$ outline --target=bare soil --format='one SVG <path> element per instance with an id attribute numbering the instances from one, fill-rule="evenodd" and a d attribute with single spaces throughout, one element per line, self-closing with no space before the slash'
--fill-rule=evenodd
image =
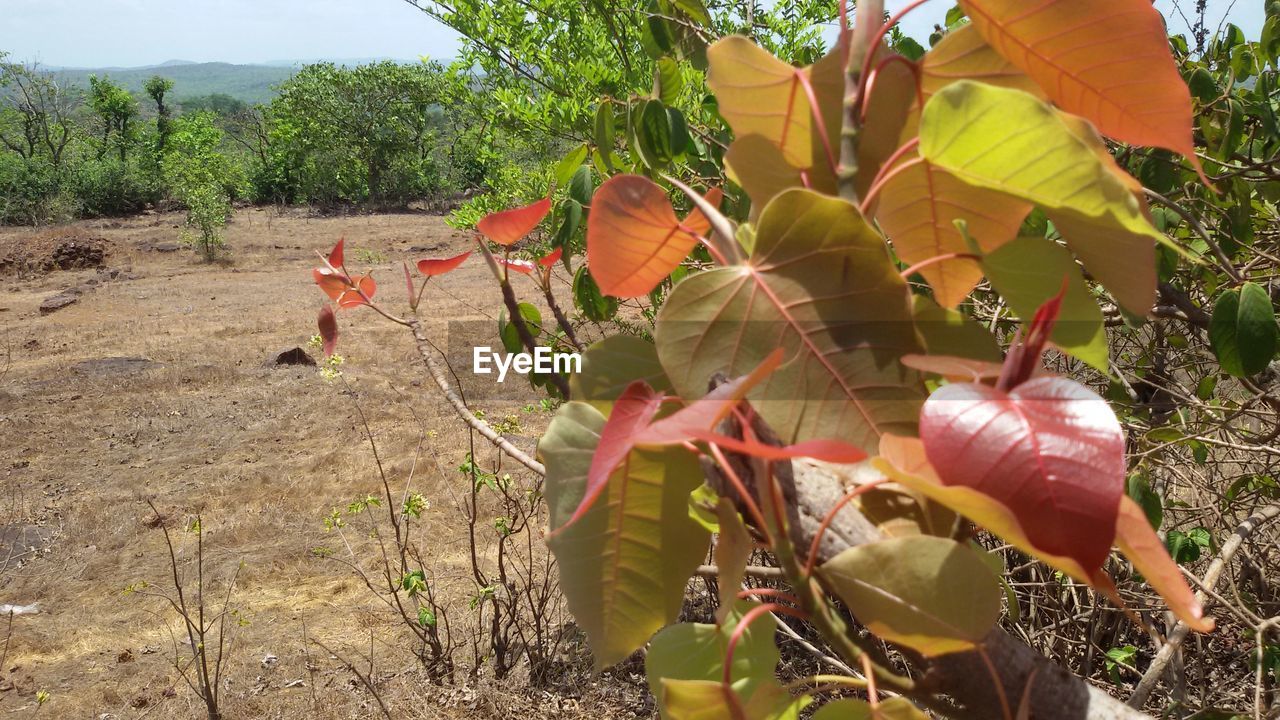
<path id="1" fill-rule="evenodd" d="M 303 211 L 240 210 L 227 230 L 228 260 L 208 265 L 178 244 L 181 215 L 167 213 L 39 230 L 0 228 L 0 257 L 18 257 L 0 279 L 0 605 L 38 605 L 38 613 L 0 617 L 0 716 L 74 718 L 200 717 L 198 701 L 173 668 L 173 656 L 190 650 L 170 633 L 176 616 L 138 583 L 161 589 L 172 583 L 164 538 L 144 500 L 153 499 L 174 534 L 184 563 L 195 549 L 183 527 L 196 512 L 203 518 L 211 594 L 239 570 L 232 604 L 240 618 L 223 689 L 227 718 L 376 718 L 377 703 L 340 661 L 308 641 L 315 638 L 378 679 L 383 699 L 398 717 L 636 717 L 650 714 L 639 691 L 604 690 L 607 677 L 554 693 L 462 674 L 453 686 L 435 687 L 418 673 L 394 618 L 342 563 L 324 557 L 341 541 L 321 523 L 327 513 L 382 489 L 355 403 L 366 411 L 388 472 L 398 484 L 410 476 L 420 438 L 427 437 L 411 481 L 433 504 L 424 517 L 431 579 L 463 626 L 472 593 L 464 523 L 458 505 L 467 484 L 456 468 L 464 459 L 468 437 L 424 371 L 407 332 L 364 309 L 339 314 L 345 383 L 324 380 L 315 367 L 264 365 L 280 351 L 307 344 L 323 297 L 310 281 L 316 253 L 346 236 L 348 266 L 372 267 L 392 310 L 404 307 L 400 260 L 465 251 L 471 240 L 427 214 L 316 217 Z M 495 328 L 500 296 L 483 263 L 472 262 L 428 288 L 423 314 L 434 337 L 446 338 L 449 320 Z M 529 449 L 549 418 L 526 383 L 518 378 L 475 402 L 491 418 L 517 417 L 512 434 Z M 104 250 L 103 269 L 49 270 L 40 259 L 64 238 L 93 239 Z M 76 303 L 42 315 L 41 302 L 72 288 L 80 291 Z"/>

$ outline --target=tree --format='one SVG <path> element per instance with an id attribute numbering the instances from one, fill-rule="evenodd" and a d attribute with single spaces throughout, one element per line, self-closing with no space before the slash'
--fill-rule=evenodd
<path id="1" fill-rule="evenodd" d="M 230 213 L 232 192 L 244 182 L 242 170 L 220 151 L 224 134 L 215 126 L 213 114 L 201 113 L 183 117 L 175 121 L 168 150 L 163 161 L 164 174 L 174 196 L 187 207 L 187 225 L 193 244 L 207 260 L 214 260 L 223 246 L 221 231 Z"/>
<path id="2" fill-rule="evenodd" d="M 144 87 L 146 94 L 156 103 L 157 113 L 156 125 L 157 129 L 157 145 L 159 153 L 163 154 L 171 128 L 171 110 L 165 103 L 166 94 L 173 88 L 174 84 L 172 80 L 157 75 L 148 79 Z"/>
<path id="3" fill-rule="evenodd" d="M 0 144 L 26 160 L 33 160 L 38 156 L 44 156 L 55 169 L 61 167 L 66 149 L 74 135 L 73 116 L 79 101 L 75 95 L 69 92 L 50 74 L 39 70 L 37 66 L 5 62 L 5 55 L 0 54 L 0 97 L 3 107 L 0 111 Z"/>
<path id="4" fill-rule="evenodd" d="M 101 141 L 97 158 L 102 158 L 108 150 L 113 136 L 120 161 L 125 163 L 133 138 L 132 121 L 138 116 L 138 107 L 136 101 L 128 90 L 113 82 L 107 77 L 90 76 L 89 104 L 101 121 Z"/>

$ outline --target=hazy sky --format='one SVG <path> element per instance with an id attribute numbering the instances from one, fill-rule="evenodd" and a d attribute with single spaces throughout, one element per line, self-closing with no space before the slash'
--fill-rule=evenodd
<path id="1" fill-rule="evenodd" d="M 250 63 L 295 59 L 385 57 L 409 59 L 424 55 L 437 58 L 452 57 L 458 45 L 454 34 L 402 0 L 0 0 L 0 51 L 8 51 L 13 58 L 67 66 L 135 66 L 156 64 L 172 59 Z M 1209 0 L 1210 16 L 1214 26 L 1230 8 L 1231 19 L 1256 38 L 1262 25 L 1264 0 Z M 949 0 L 936 0 L 910 15 L 905 29 L 923 40 L 952 4 Z M 1157 0 L 1156 6 L 1167 13 L 1173 30 L 1180 31 L 1186 26 L 1173 9 L 1176 3 L 1190 9 L 1194 0 Z M 906 5 L 904 0 L 886 0 L 890 10 Z"/>

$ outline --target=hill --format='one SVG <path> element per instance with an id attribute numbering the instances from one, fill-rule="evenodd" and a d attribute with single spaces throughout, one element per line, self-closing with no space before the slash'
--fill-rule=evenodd
<path id="1" fill-rule="evenodd" d="M 55 72 L 66 81 L 87 88 L 90 75 L 106 75 L 138 96 L 144 96 L 143 86 L 148 78 L 158 74 L 174 81 L 172 97 L 179 99 L 221 93 L 249 103 L 266 103 L 274 96 L 274 87 L 292 76 L 297 68 L 288 66 L 242 65 L 218 62 L 198 63 L 172 60 L 160 65 L 134 68 L 60 68 Z"/>

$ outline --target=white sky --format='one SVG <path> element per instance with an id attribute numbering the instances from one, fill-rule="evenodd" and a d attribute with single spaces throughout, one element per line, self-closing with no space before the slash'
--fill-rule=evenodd
<path id="1" fill-rule="evenodd" d="M 174 59 L 250 63 L 320 58 L 341 59 L 383 57 L 410 59 L 424 55 L 440 59 L 451 57 L 459 46 L 455 35 L 402 0 L 0 0 L 0 51 L 8 51 L 15 60 L 36 60 L 49 65 L 102 67 L 151 65 Z M 1252 37 L 1257 37 L 1263 21 L 1263 0 L 1208 0 L 1213 27 L 1227 14 Z M 909 16 L 904 28 L 922 42 L 952 4 L 952 0 L 935 0 Z M 1167 13 L 1174 32 L 1184 31 L 1185 24 L 1173 9 L 1176 3 L 1191 9 L 1195 0 L 1157 0 L 1156 7 Z M 886 0 L 891 11 L 906 4 L 906 0 Z"/>

